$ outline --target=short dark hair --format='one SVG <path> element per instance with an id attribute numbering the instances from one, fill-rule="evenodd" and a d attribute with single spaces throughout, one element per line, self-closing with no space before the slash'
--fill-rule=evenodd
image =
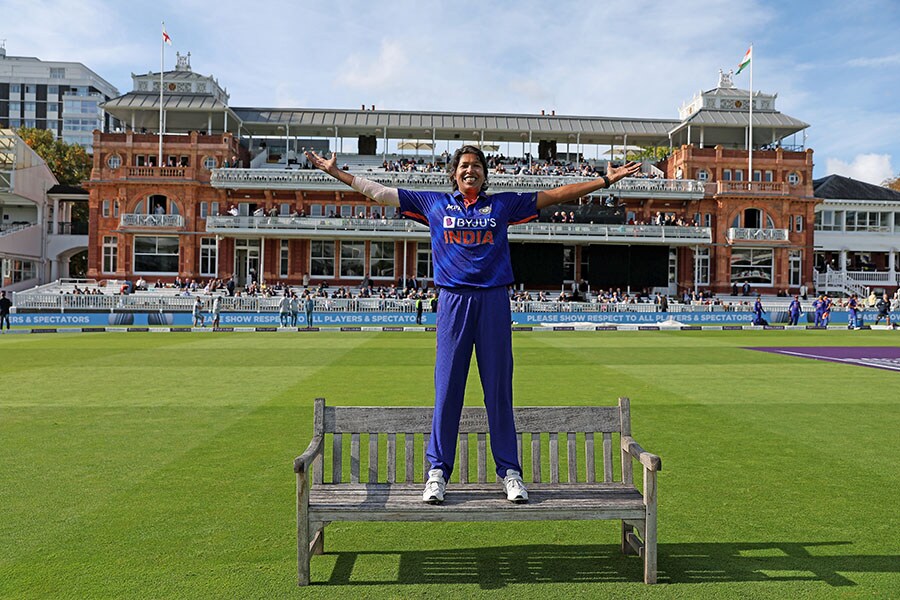
<path id="1" fill-rule="evenodd" d="M 455 178 L 455 174 L 462 156 L 465 154 L 472 154 L 477 156 L 483 168 L 485 179 L 480 191 L 488 190 L 488 167 L 486 157 L 480 148 L 472 145 L 465 145 L 455 151 L 447 167 L 447 172 L 452 188 L 454 192 L 458 190 L 458 185 Z"/>

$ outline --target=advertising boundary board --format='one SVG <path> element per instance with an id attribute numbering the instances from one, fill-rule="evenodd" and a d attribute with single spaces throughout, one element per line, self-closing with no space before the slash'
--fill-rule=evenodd
<path id="1" fill-rule="evenodd" d="M 513 327 L 518 330 L 539 329 L 543 326 L 568 329 L 576 324 L 588 324 L 597 329 L 622 325 L 631 325 L 640 327 L 716 325 L 725 327 L 751 326 L 752 313 L 742 312 L 716 311 L 712 312 L 661 313 L 653 312 L 532 312 L 512 313 Z M 11 326 L 41 329 L 65 327 L 92 328 L 125 327 L 132 331 L 144 330 L 148 327 L 191 327 L 192 321 L 191 313 L 161 313 L 157 312 L 112 313 L 40 312 L 10 314 Z M 322 328 L 356 328 L 364 326 L 401 327 L 434 331 L 436 314 L 426 312 L 422 326 L 415 323 L 415 313 L 363 312 L 316 312 L 312 331 Z M 279 327 L 280 320 L 278 312 L 222 312 L 219 330 L 247 327 L 259 327 L 269 331 Z M 831 326 L 847 325 L 847 312 L 833 312 L 830 321 Z M 877 312 L 865 310 L 862 314 L 864 324 L 874 323 Z M 891 313 L 893 321 L 900 323 L 900 310 Z M 804 318 L 800 326 L 808 328 L 810 323 Z M 771 327 L 782 327 L 784 322 L 772 323 Z"/>

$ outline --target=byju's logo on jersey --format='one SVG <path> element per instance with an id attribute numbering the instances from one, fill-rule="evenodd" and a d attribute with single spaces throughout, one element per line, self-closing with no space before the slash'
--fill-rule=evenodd
<path id="1" fill-rule="evenodd" d="M 462 228 L 467 229 L 490 229 L 497 227 L 497 221 L 493 218 L 468 218 L 448 216 L 443 216 L 443 229 L 450 229 Z"/>

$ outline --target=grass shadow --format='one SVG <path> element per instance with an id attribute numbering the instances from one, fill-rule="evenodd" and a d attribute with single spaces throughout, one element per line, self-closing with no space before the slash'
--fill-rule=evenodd
<path id="1" fill-rule="evenodd" d="M 633 583 L 642 581 L 643 565 L 641 558 L 622 555 L 615 545 L 518 545 L 422 551 L 383 551 L 339 552 L 329 579 L 322 583 L 336 585 L 420 584 L 427 581 L 464 584 L 478 583 L 482 589 L 499 589 L 511 584 L 534 583 Z M 772 542 L 768 543 L 692 543 L 659 545 L 659 582 L 681 584 L 790 581 L 818 581 L 834 586 L 857 586 L 845 573 L 900 573 L 900 556 L 847 554 L 852 542 Z M 397 580 L 368 580 L 353 572 L 357 561 L 375 559 L 393 560 L 388 557 L 398 557 Z"/>

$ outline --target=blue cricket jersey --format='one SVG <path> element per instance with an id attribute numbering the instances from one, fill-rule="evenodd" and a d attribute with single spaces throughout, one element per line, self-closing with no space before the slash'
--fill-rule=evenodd
<path id="1" fill-rule="evenodd" d="M 431 241 L 435 284 L 442 287 L 464 287 L 487 288 L 510 285 L 514 282 L 508 240 L 508 226 L 533 220 L 538 217 L 537 194 L 505 192 L 494 194 L 481 193 L 474 203 L 467 206 L 461 192 L 424 192 L 399 189 L 400 209 L 404 216 L 429 226 Z"/>

